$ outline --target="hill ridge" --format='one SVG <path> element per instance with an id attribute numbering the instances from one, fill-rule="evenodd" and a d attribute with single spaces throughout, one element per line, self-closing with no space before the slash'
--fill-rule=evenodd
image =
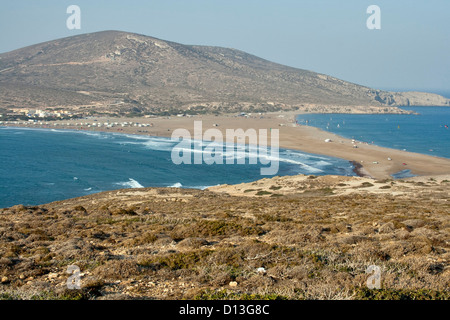
<path id="1" fill-rule="evenodd" d="M 378 90 L 345 81 L 328 75 L 282 65 L 236 49 L 202 45 L 186 45 L 136 33 L 108 30 L 57 39 L 0 54 L 0 84 L 2 91 L 0 98 L 0 108 L 41 107 L 57 107 L 90 106 L 93 111 L 149 113 L 185 110 L 198 107 L 205 112 L 218 112 L 235 111 L 244 108 L 254 111 L 294 110 L 306 105 L 361 106 L 439 105 L 450 106 L 450 100 L 435 94 L 411 92 L 399 93 Z M 212 110 L 205 105 L 219 101 Z"/>

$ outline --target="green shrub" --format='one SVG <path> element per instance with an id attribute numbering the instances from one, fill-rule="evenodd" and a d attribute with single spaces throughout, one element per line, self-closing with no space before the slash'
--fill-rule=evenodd
<path id="1" fill-rule="evenodd" d="M 359 187 L 363 188 L 370 187 L 374 186 L 372 183 L 368 182 L 363 182 Z"/>
<path id="2" fill-rule="evenodd" d="M 273 193 L 268 191 L 262 190 L 260 192 L 259 190 L 256 194 L 257 196 L 268 195 Z"/>
<path id="3" fill-rule="evenodd" d="M 202 251 L 180 252 L 148 259 L 139 262 L 140 266 L 149 267 L 156 268 L 154 269 L 168 268 L 172 270 L 187 269 L 193 269 L 199 265 L 204 259 L 213 252 L 210 250 L 200 250 Z"/>
<path id="4" fill-rule="evenodd" d="M 378 289 L 358 288 L 354 290 L 355 296 L 353 297 L 357 300 L 450 300 L 450 292 L 444 291 L 440 291 L 424 289 L 410 290 L 412 289 Z"/>
<path id="5" fill-rule="evenodd" d="M 266 294 L 262 295 L 258 294 L 252 294 L 237 292 L 233 292 L 226 290 L 218 290 L 216 291 L 208 289 L 203 291 L 195 296 L 193 300 L 288 300 L 288 297 L 276 294 Z"/>

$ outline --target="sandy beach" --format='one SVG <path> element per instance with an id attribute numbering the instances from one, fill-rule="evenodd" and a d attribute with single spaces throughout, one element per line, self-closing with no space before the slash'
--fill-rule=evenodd
<path id="1" fill-rule="evenodd" d="M 221 130 L 224 136 L 226 129 L 279 129 L 279 143 L 281 148 L 298 150 L 310 153 L 335 157 L 352 161 L 356 166 L 358 175 L 379 179 L 391 178 L 392 174 L 408 169 L 413 174 L 423 176 L 449 174 L 450 170 L 450 159 L 442 158 L 416 153 L 381 147 L 357 141 L 356 142 L 328 132 L 312 127 L 295 124 L 296 113 L 288 112 L 278 112 L 280 113 L 254 114 L 247 117 L 232 115 L 201 115 L 189 117 L 130 118 L 94 118 L 51 122 L 47 125 L 43 124 L 7 124 L 7 125 L 61 129 L 69 129 L 99 131 L 170 137 L 174 129 L 185 128 L 194 134 L 194 121 L 202 121 L 203 131 L 213 128 Z M 151 125 L 146 127 L 133 126 L 95 127 L 85 124 L 106 123 L 119 123 L 128 122 Z M 326 142 L 329 138 L 330 142 Z"/>

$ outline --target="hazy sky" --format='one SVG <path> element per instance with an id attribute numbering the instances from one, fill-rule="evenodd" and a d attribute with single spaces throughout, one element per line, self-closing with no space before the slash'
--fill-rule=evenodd
<path id="1" fill-rule="evenodd" d="M 213 45 L 239 49 L 266 59 L 290 66 L 328 74 L 345 80 L 379 89 L 414 90 L 426 90 L 436 92 L 450 92 L 450 0 L 290 0 L 99 0 L 16 0 L 12 1 L 0 0 L 0 52 L 5 52 L 37 43 L 78 34 L 106 30 L 119 30 L 139 33 L 186 44 Z M 67 15 L 66 10 L 69 5 L 78 5 L 81 9 L 81 30 L 69 30 L 66 26 Z M 370 14 L 365 13 L 369 5 L 378 5 L 381 10 L 381 30 L 370 30 L 365 26 Z"/>

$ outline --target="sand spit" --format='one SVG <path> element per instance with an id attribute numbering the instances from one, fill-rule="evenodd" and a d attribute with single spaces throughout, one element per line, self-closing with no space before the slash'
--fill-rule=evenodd
<path id="1" fill-rule="evenodd" d="M 278 112 L 265 114 L 255 114 L 243 116 L 231 115 L 201 115 L 189 117 L 130 118 L 94 118 L 86 120 L 52 122 L 48 124 L 11 124 L 15 126 L 38 127 L 65 129 L 86 130 L 170 137 L 174 129 L 185 128 L 194 134 L 194 121 L 202 121 L 203 131 L 212 128 L 221 130 L 225 137 L 226 129 L 279 129 L 280 144 L 281 148 L 293 149 L 315 154 L 337 157 L 359 164 L 358 173 L 363 176 L 367 176 L 377 179 L 386 179 L 403 170 L 410 170 L 413 175 L 433 175 L 446 174 L 450 173 L 450 159 L 380 147 L 359 141 L 353 141 L 313 127 L 297 125 L 295 121 L 296 112 Z M 99 123 L 103 124 L 110 123 L 111 127 L 93 125 Z M 126 122 L 126 126 L 120 125 Z"/>

